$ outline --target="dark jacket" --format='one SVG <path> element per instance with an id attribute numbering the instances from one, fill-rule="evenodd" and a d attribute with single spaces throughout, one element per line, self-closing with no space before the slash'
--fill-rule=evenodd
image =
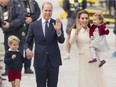
<path id="1" fill-rule="evenodd" d="M 33 22 L 37 20 L 40 16 L 41 12 L 39 6 L 35 0 L 35 5 L 34 3 L 35 9 L 35 13 L 31 16 L 33 20 Z"/>
<path id="2" fill-rule="evenodd" d="M 29 10 L 31 8 L 33 8 L 33 11 L 31 11 L 32 9 L 30 11 L 30 17 L 32 18 L 33 22 L 37 20 L 39 17 L 41 13 L 38 3 L 34 0 L 31 0 L 34 2 L 30 4 L 33 6 L 31 7 L 29 6 Z M 27 10 L 27 5 L 29 5 L 30 5 L 29 2 L 29 0 L 20 0 L 21 3 L 25 11 L 25 16 L 27 16 L 26 13 L 28 13 Z M 33 12 L 33 13 L 32 14 L 32 12 Z"/>
<path id="3" fill-rule="evenodd" d="M 36 21 L 40 16 L 41 13 L 40 8 L 38 4 L 35 0 L 30 0 L 33 1 L 29 3 L 29 0 L 20 0 L 20 1 L 25 12 L 25 17 L 31 17 L 32 18 L 32 22 Z M 25 24 L 25 20 L 24 23 L 21 29 L 21 31 L 25 33 L 25 35 L 22 35 L 25 40 L 28 30 L 30 24 Z M 27 11 L 27 7 L 30 11 L 30 12 Z M 31 6 L 30 7 L 30 5 L 31 5 Z"/>
<path id="4" fill-rule="evenodd" d="M 10 23 L 10 28 L 9 29 L 2 28 L 2 29 L 4 32 L 11 32 L 11 31 L 19 30 L 21 25 L 23 24 L 24 21 L 24 17 L 26 17 L 24 16 L 24 12 L 21 6 L 20 3 L 18 0 L 11 0 L 10 3 L 8 4 L 8 6 L 5 7 L 2 7 L 3 8 L 3 12 L 5 12 L 6 10 L 8 10 L 9 14 L 10 15 L 9 20 L 5 20 Z M 1 28 L 2 26 L 0 26 Z M 11 9 L 9 10 L 9 9 Z M 11 11 L 11 12 L 10 12 Z M 1 24 L 2 25 L 2 24 Z"/>
<path id="5" fill-rule="evenodd" d="M 4 63 L 8 66 L 8 70 L 19 71 L 23 70 L 22 69 L 23 63 L 27 61 L 29 59 L 24 58 L 22 53 L 17 51 L 6 51 L 4 61 Z M 14 53 L 16 56 L 16 58 L 14 59 L 11 58 Z"/>

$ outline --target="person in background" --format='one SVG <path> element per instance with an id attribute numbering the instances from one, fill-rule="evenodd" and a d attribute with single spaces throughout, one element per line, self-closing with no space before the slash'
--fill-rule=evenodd
<path id="1" fill-rule="evenodd" d="M 116 35 L 116 0 L 112 0 L 113 2 L 114 14 L 114 20 L 115 18 L 114 26 L 114 30 L 113 31 L 115 35 Z M 116 57 L 116 36 L 115 37 L 115 44 L 114 48 L 115 50 L 112 55 L 114 57 Z"/>
<path id="2" fill-rule="evenodd" d="M 110 34 L 109 33 L 109 32 L 108 28 L 104 25 L 104 18 L 101 12 L 96 12 L 93 16 L 93 24 L 90 29 L 90 33 L 91 43 L 90 47 L 91 55 L 91 61 L 90 59 L 89 63 L 93 63 L 97 61 L 98 58 L 100 62 L 99 67 L 100 67 L 106 63 L 107 62 L 103 59 L 105 58 L 104 53 L 105 52 L 109 50 L 109 47 L 106 39 L 106 35 Z"/>
<path id="3" fill-rule="evenodd" d="M 2 78 L 2 72 L 3 68 L 0 64 L 0 87 L 2 87 L 3 84 L 2 83 L 3 80 L 7 80 L 4 78 Z"/>
<path id="4" fill-rule="evenodd" d="M 21 33 L 20 29 L 21 31 L 21 27 L 24 21 L 25 15 L 24 17 L 24 12 L 23 8 L 22 8 L 20 3 L 19 0 L 0 0 L 0 7 L 1 5 L 0 14 L 1 15 L 0 22 L 0 26 L 3 31 L 4 35 L 4 48 L 5 52 L 9 49 L 8 42 L 8 38 L 10 35 L 14 35 L 16 36 L 20 39 L 19 50 L 19 51 L 23 53 L 23 42 Z M 7 75 L 7 67 L 5 64 L 5 72 L 1 75 L 3 76 Z"/>
<path id="5" fill-rule="evenodd" d="M 65 38 L 64 37 L 63 28 L 62 24 L 59 18 L 58 18 L 55 20 L 51 18 L 53 10 L 53 5 L 49 2 L 44 2 L 42 6 L 42 17 L 41 19 L 37 21 L 32 23 L 29 28 L 29 31 L 27 35 L 25 47 L 26 52 L 26 56 L 29 58 L 31 58 L 33 57 L 33 53 L 31 49 L 30 51 L 31 43 L 33 40 L 34 38 L 35 43 L 34 60 L 34 66 L 36 78 L 37 87 L 57 87 L 59 71 L 59 66 L 62 65 L 61 56 L 59 47 L 58 42 L 60 43 L 64 43 Z"/>
<path id="6" fill-rule="evenodd" d="M 63 6 L 62 7 L 67 14 L 67 20 L 66 33 L 67 33 L 66 40 L 66 53 L 67 51 L 65 58 L 63 59 L 70 59 L 70 54 L 71 46 L 69 42 L 70 34 L 70 30 L 69 29 L 71 28 L 75 21 L 78 11 L 79 11 L 86 8 L 87 6 L 87 0 L 63 0 Z"/>
<path id="7" fill-rule="evenodd" d="M 22 67 L 24 62 L 28 61 L 28 59 L 24 58 L 22 53 L 18 50 L 20 41 L 19 38 L 15 37 L 17 36 L 12 35 L 8 37 L 8 44 L 9 48 L 5 53 L 4 63 L 6 64 L 8 69 L 7 68 L 8 78 L 9 82 L 11 82 L 12 87 L 20 87 L 21 76 L 23 75 L 21 75 Z"/>
<path id="8" fill-rule="evenodd" d="M 0 64 L 0 87 L 2 86 L 2 78 L 1 73 L 2 75 L 1 71 L 2 67 Z"/>
<path id="9" fill-rule="evenodd" d="M 27 35 L 28 29 L 30 24 L 38 19 L 41 13 L 40 10 L 38 3 L 34 0 L 21 0 L 21 5 L 22 3 L 25 13 L 25 20 L 23 25 L 21 29 L 23 40 L 24 44 L 25 42 L 25 40 Z M 24 63 L 24 73 L 27 74 L 33 74 L 33 72 L 30 67 L 31 67 L 31 58 L 28 62 Z M 33 47 L 33 46 L 32 44 L 31 51 Z M 33 44 L 33 41 L 32 42 Z"/>

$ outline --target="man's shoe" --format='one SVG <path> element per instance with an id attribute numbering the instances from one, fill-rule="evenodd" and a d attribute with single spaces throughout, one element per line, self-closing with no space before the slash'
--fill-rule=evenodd
<path id="1" fill-rule="evenodd" d="M 106 62 L 107 61 L 104 60 L 100 61 L 99 67 L 102 67 Z"/>
<path id="2" fill-rule="evenodd" d="M 2 76 L 7 76 L 8 75 L 6 70 L 3 74 L 2 72 Z"/>
<path id="3" fill-rule="evenodd" d="M 93 59 L 89 61 L 89 63 L 93 63 L 97 61 L 96 59 Z"/>
<path id="4" fill-rule="evenodd" d="M 30 68 L 26 68 L 24 72 L 26 74 L 33 74 L 33 72 Z"/>

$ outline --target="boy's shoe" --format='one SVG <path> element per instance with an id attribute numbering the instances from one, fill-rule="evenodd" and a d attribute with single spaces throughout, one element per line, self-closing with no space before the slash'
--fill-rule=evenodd
<path id="1" fill-rule="evenodd" d="M 97 61 L 96 59 L 93 59 L 88 62 L 89 63 L 93 63 Z"/>
<path id="2" fill-rule="evenodd" d="M 106 62 L 107 61 L 104 60 L 100 61 L 99 67 L 102 67 Z"/>

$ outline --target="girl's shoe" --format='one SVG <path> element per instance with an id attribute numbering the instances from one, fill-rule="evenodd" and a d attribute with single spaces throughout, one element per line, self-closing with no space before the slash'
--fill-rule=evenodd
<path id="1" fill-rule="evenodd" d="M 97 61 L 96 59 L 93 59 L 89 61 L 89 63 L 93 63 Z"/>
<path id="2" fill-rule="evenodd" d="M 99 67 L 102 67 L 106 62 L 107 61 L 104 60 L 100 61 Z"/>

